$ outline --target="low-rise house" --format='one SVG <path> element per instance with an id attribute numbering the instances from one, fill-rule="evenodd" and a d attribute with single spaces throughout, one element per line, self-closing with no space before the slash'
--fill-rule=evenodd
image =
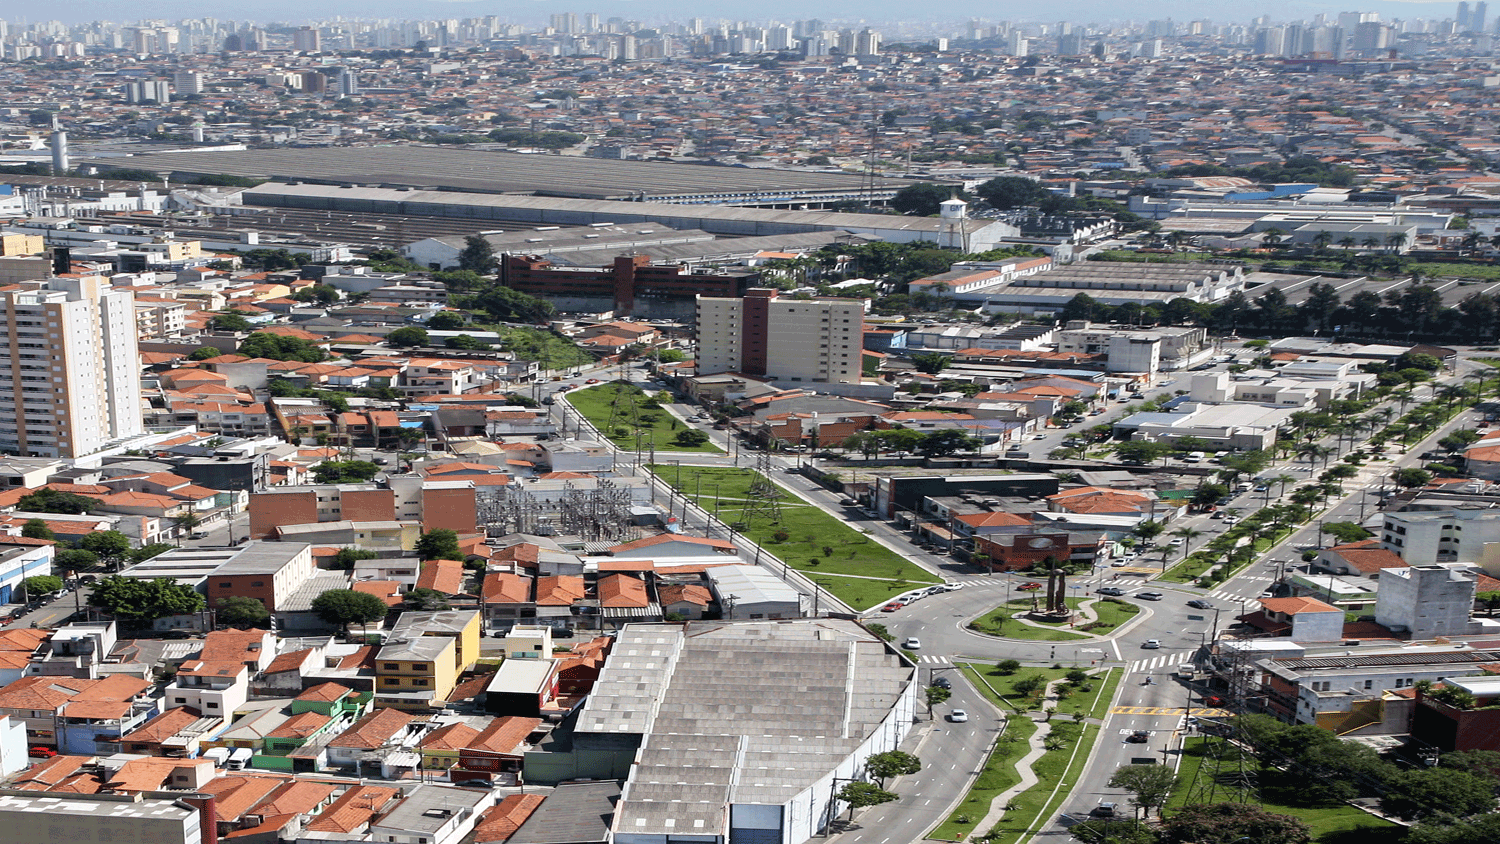
<path id="1" fill-rule="evenodd" d="M 413 714 L 393 709 L 375 709 L 326 744 L 329 764 L 350 767 L 367 762 L 382 761 L 388 752 L 413 746 L 422 732 L 421 725 L 412 725 Z"/>

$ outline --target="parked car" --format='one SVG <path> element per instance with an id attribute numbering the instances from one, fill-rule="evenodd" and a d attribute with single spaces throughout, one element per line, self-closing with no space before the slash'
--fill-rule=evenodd
<path id="1" fill-rule="evenodd" d="M 894 612 L 904 607 L 906 603 L 897 601 L 889 603 L 881 608 L 881 612 Z"/>
<path id="2" fill-rule="evenodd" d="M 961 709 L 954 709 L 949 713 L 948 718 L 949 722 L 960 723 L 967 722 L 969 718 L 965 710 Z"/>
<path id="3" fill-rule="evenodd" d="M 1042 584 L 1035 582 L 1025 582 L 1016 587 L 1020 591 L 1034 591 L 1042 589 Z"/>
<path id="4" fill-rule="evenodd" d="M 34 746 L 28 749 L 28 756 L 39 758 L 52 758 L 57 756 L 58 752 L 51 748 L 43 746 Z"/>
<path id="5" fill-rule="evenodd" d="M 1205 610 L 1214 608 L 1213 604 L 1206 600 L 1200 599 L 1196 599 L 1187 601 L 1187 606 L 1197 609 Z"/>

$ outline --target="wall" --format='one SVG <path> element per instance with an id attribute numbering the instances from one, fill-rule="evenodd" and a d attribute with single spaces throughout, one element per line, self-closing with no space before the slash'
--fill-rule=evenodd
<path id="1" fill-rule="evenodd" d="M 282 525 L 315 523 L 319 521 L 316 494 L 312 489 L 293 492 L 275 492 L 255 493 L 250 496 L 250 536 L 254 539 L 265 539 L 272 536 L 275 528 Z"/>

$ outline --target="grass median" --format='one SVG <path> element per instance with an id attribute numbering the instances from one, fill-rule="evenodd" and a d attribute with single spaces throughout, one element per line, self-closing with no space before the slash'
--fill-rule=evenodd
<path id="1" fill-rule="evenodd" d="M 1096 621 L 1050 622 L 1028 623 L 1015 619 L 1032 609 L 1032 601 L 1026 598 L 1014 599 L 971 622 L 970 629 L 989 635 L 1007 638 L 1040 641 L 1063 641 L 1078 640 L 1109 634 L 1139 613 L 1140 608 L 1131 603 L 1109 599 L 1094 600 L 1091 607 L 1097 617 Z M 1068 606 L 1076 610 L 1087 598 L 1067 598 Z"/>
<path id="2" fill-rule="evenodd" d="M 1399 825 L 1340 802 L 1309 802 L 1301 798 L 1307 793 L 1292 775 L 1274 769 L 1258 775 L 1260 787 L 1250 796 L 1253 802 L 1268 811 L 1293 816 L 1308 824 L 1312 841 L 1322 844 L 1342 844 L 1357 839 L 1363 844 L 1395 844 L 1405 839 L 1405 830 Z M 1191 803 L 1241 802 L 1246 796 L 1236 785 L 1240 751 L 1220 738 L 1195 737 L 1187 739 L 1178 772 L 1180 782 L 1167 802 L 1166 815 Z M 1243 764 L 1253 774 L 1260 770 L 1255 759 L 1246 759 Z"/>
<path id="3" fill-rule="evenodd" d="M 618 383 L 608 383 L 586 388 L 565 394 L 567 400 L 606 437 L 621 449 L 708 453 L 722 453 L 722 449 L 706 441 L 706 435 L 679 420 L 663 407 L 650 395 L 637 386 Z M 695 439 L 702 437 L 705 441 L 692 444 L 676 438 L 685 435 Z"/>
<path id="4" fill-rule="evenodd" d="M 812 576 L 825 576 L 818 582 L 856 610 L 868 609 L 898 593 L 920 585 L 938 582 L 939 578 L 819 508 L 807 504 L 772 482 L 771 488 L 779 505 L 779 517 L 773 515 L 768 497 L 755 495 L 753 488 L 761 476 L 754 470 L 730 467 L 706 467 L 657 464 L 650 468 L 663 480 L 797 570 Z"/>

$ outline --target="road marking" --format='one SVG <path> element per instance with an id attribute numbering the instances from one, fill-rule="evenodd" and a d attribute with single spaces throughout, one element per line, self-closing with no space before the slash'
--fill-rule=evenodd
<path id="1" fill-rule="evenodd" d="M 1117 706 L 1110 709 L 1110 714 L 1119 715 L 1173 715 L 1182 716 L 1190 713 L 1195 716 L 1208 717 L 1226 717 L 1233 714 L 1228 710 L 1216 708 L 1195 708 L 1189 709 L 1180 707 Z"/>
<path id="2" fill-rule="evenodd" d="M 918 662 L 925 664 L 933 664 L 947 666 L 952 666 L 947 657 L 943 657 L 927 655 L 923 655 L 918 658 Z"/>

